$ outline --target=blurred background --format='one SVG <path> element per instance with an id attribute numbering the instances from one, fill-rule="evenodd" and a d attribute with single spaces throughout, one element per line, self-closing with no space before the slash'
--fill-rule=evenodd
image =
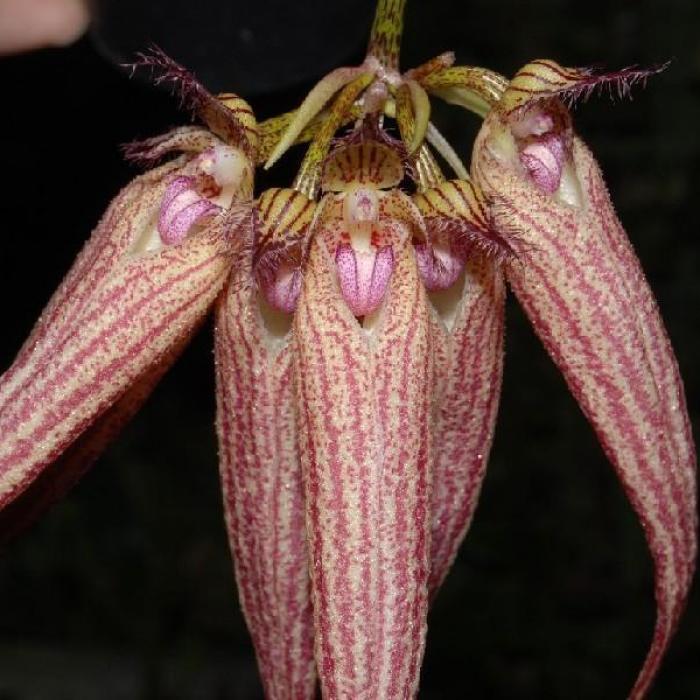
<path id="1" fill-rule="evenodd" d="M 0 700 L 253 699 L 261 697 L 252 648 L 237 604 L 217 482 L 211 328 L 207 325 L 131 425 L 66 500 L 5 551 L 0 561 Z M 623 698 L 630 687 L 649 645 L 654 613 L 652 569 L 639 525 L 584 418 L 514 302 L 510 301 L 503 400 L 489 471 L 472 530 L 432 611 L 420 698 Z M 122 160 L 119 145 L 189 121 L 171 96 L 117 67 L 154 41 L 193 70 L 212 91 L 228 89 L 249 97 L 260 119 L 294 107 L 318 78 L 335 65 L 361 62 L 373 11 L 373 2 L 198 1 L 94 2 L 90 32 L 72 45 L 0 58 L 0 166 L 4 172 L 0 203 L 1 327 L 0 368 L 5 369 L 110 199 L 139 171 Z M 529 59 L 551 57 L 566 65 L 649 65 L 672 59 L 671 67 L 625 103 L 595 98 L 575 109 L 576 128 L 599 158 L 619 212 L 657 295 L 680 363 L 696 429 L 700 406 L 700 256 L 698 207 L 700 167 L 700 5 L 692 0 L 587 0 L 500 0 L 409 1 L 401 62 L 407 68 L 451 48 L 460 63 L 484 65 L 510 76 Z M 700 598 L 695 592 L 651 698 L 682 700 L 700 697 Z M 479 122 L 456 108 L 436 106 L 435 121 L 466 160 Z M 266 185 L 290 183 L 302 152 L 297 148 L 262 182 Z"/>

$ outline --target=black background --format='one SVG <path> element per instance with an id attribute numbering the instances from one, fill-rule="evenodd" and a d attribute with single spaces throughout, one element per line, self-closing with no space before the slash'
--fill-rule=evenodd
<path id="1" fill-rule="evenodd" d="M 0 696 L 2 700 L 113 698 L 259 698 L 253 652 L 238 608 L 222 520 L 217 481 L 211 331 L 205 329 L 130 426 L 71 495 L 6 552 L 0 563 Z M 510 302 L 503 400 L 490 468 L 472 531 L 432 611 L 420 698 L 624 698 L 646 653 L 653 622 L 652 569 L 640 529 L 586 422 L 514 302 Z M 339 3 L 336 16 L 302 24 L 315 3 L 199 3 L 146 3 L 154 11 L 146 17 L 133 2 L 103 8 L 94 39 L 66 48 L 0 60 L 0 167 L 4 175 L 0 193 L 0 367 L 6 367 L 107 203 L 137 171 L 122 161 L 118 145 L 186 121 L 172 98 L 115 68 L 106 58 L 126 59 L 132 49 L 153 40 L 193 67 L 213 89 L 226 88 L 248 94 L 260 118 L 294 107 L 320 75 L 336 63 L 359 63 L 371 20 L 371 2 Z M 568 66 L 600 63 L 612 68 L 674 59 L 670 68 L 627 103 L 594 100 L 577 108 L 576 127 L 599 157 L 619 212 L 657 294 L 684 375 L 691 414 L 697 426 L 700 383 L 700 260 L 698 203 L 700 98 L 700 5 L 694 2 L 529 0 L 493 3 L 486 0 L 411 0 L 407 12 L 402 66 L 408 67 L 453 48 L 460 63 L 486 65 L 509 76 L 531 58 L 551 57 Z M 695 594 L 651 697 L 681 699 L 700 698 L 700 601 Z M 436 108 L 435 119 L 467 161 L 477 119 L 454 108 Z M 297 148 L 264 183 L 289 184 L 300 153 Z"/>

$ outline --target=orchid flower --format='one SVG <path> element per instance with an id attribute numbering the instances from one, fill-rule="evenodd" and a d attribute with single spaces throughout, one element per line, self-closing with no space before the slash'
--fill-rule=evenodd
<path id="1" fill-rule="evenodd" d="M 401 74 L 398 59 L 405 0 L 379 0 L 366 60 L 358 67 L 340 68 L 321 80 L 296 110 L 258 124 L 249 105 L 235 94 L 211 95 L 191 74 L 156 50 L 139 61 L 173 84 L 204 126 L 184 127 L 127 148 L 127 155 L 153 167 L 119 193 L 0 382 L 0 517 L 3 539 L 21 530 L 74 484 L 150 393 L 211 308 L 215 315 L 217 418 L 224 511 L 241 605 L 253 641 L 266 697 L 274 700 L 322 697 L 396 700 L 417 695 L 430 604 L 447 574 L 474 515 L 493 437 L 501 385 L 506 287 L 511 288 L 590 422 L 641 521 L 655 567 L 657 618 L 652 644 L 629 697 L 644 698 L 677 626 L 691 584 L 696 554 L 695 452 L 677 363 L 644 274 L 609 199 L 599 167 L 573 130 L 568 102 L 605 85 L 624 91 L 653 72 L 633 69 L 603 74 L 536 59 L 509 80 L 487 69 L 456 65 L 449 52 Z M 483 117 L 469 169 L 430 120 L 431 97 L 441 98 Z M 310 142 L 293 185 L 254 193 L 255 166 L 271 167 L 293 144 Z"/>

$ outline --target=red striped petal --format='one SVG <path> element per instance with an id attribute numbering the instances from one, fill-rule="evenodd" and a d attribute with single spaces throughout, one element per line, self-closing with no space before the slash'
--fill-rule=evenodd
<path id="1" fill-rule="evenodd" d="M 415 696 L 426 631 L 427 581 L 429 573 L 431 476 L 430 471 L 433 368 L 431 329 L 425 295 L 411 248 L 399 247 L 387 297 L 371 332 L 361 327 L 343 300 L 336 278 L 334 261 L 320 237 L 312 245 L 294 323 L 295 345 L 294 356 L 298 393 L 300 447 L 305 480 L 307 518 L 316 637 L 316 657 L 324 698 L 395 699 Z"/>
<path id="2" fill-rule="evenodd" d="M 485 473 L 496 421 L 501 385 L 503 358 L 505 284 L 500 267 L 484 257 L 474 257 L 467 262 L 461 298 L 454 318 L 447 328 L 442 320 L 435 315 L 437 375 L 438 382 L 436 392 L 437 414 L 435 423 L 432 522 L 431 567 L 429 591 L 432 598 L 447 574 L 472 519 Z M 455 290 L 449 290 L 442 295 L 452 294 Z"/>
<path id="3" fill-rule="evenodd" d="M 642 523 L 655 565 L 656 579 L 657 619 L 651 648 L 630 696 L 643 698 L 654 677 L 683 610 L 694 569 L 696 553 L 696 516 L 695 453 L 678 366 L 655 302 L 628 239 L 616 217 L 599 170 L 591 154 L 579 140 L 574 141 L 571 167 L 580 186 L 580 206 L 567 205 L 543 193 L 504 158 L 498 159 L 499 146 L 488 139 L 493 120 L 487 120 L 475 148 L 475 168 L 478 180 L 491 202 L 496 227 L 512 234 L 517 260 L 509 266 L 508 279 L 541 338 L 593 426 L 604 449 L 615 468 Z"/>
<path id="4" fill-rule="evenodd" d="M 301 700 L 314 698 L 316 680 L 313 653 L 313 623 L 311 609 L 302 480 L 295 420 L 295 399 L 289 334 L 277 338 L 265 327 L 254 290 L 230 287 L 224 292 L 217 306 L 216 342 L 217 390 L 217 425 L 220 448 L 220 466 L 227 530 L 234 559 L 240 600 L 254 643 L 266 695 L 271 700 Z"/>

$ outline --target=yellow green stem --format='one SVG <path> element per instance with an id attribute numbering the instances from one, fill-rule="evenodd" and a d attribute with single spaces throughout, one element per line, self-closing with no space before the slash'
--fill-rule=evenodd
<path id="1" fill-rule="evenodd" d="M 403 17 L 406 0 L 378 0 L 377 7 L 368 46 L 368 56 L 374 57 L 385 67 L 391 70 L 399 70 L 399 64 L 400 46 L 403 27 Z"/>

